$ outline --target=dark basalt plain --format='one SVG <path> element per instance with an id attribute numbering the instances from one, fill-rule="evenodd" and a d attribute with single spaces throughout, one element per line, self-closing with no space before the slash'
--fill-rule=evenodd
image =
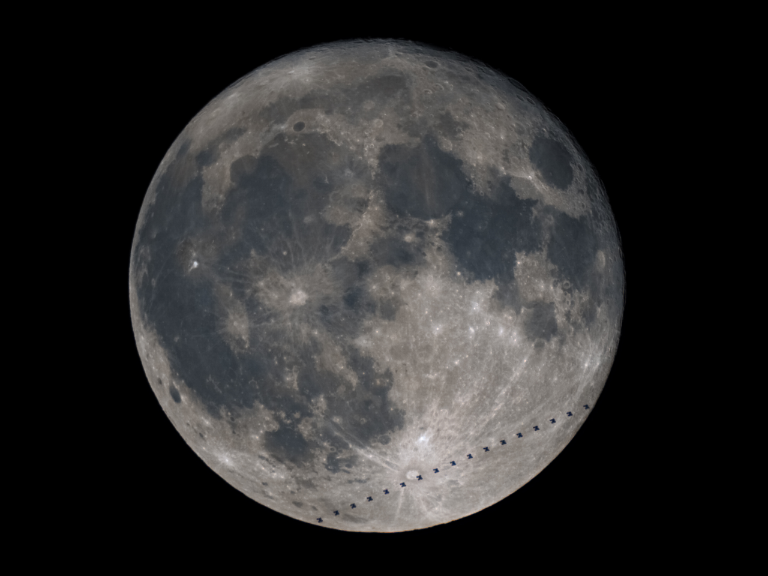
<path id="1" fill-rule="evenodd" d="M 567 133 L 551 115 L 544 125 L 530 113 L 539 104 L 514 84 L 464 58 L 406 42 L 339 43 L 283 57 L 240 80 L 208 105 L 176 140 L 152 182 L 137 225 L 131 260 L 131 305 L 138 346 L 149 380 L 164 409 L 191 447 L 225 479 L 257 501 L 308 523 L 342 505 L 365 483 L 380 490 L 450 457 L 461 443 L 481 442 L 538 416 L 597 399 L 612 362 L 623 308 L 623 271 L 618 239 L 600 182 Z M 460 501 L 451 498 L 452 484 L 435 480 L 426 493 L 338 515 L 323 525 L 349 530 L 382 531 L 416 529 L 459 518 L 503 498 L 532 477 L 563 448 L 581 424 L 573 419 L 547 439 L 532 441 L 512 459 L 487 462 L 450 480 L 468 488 Z M 471 97 L 473 115 L 459 113 Z M 339 73 L 329 81 L 326 67 Z"/>

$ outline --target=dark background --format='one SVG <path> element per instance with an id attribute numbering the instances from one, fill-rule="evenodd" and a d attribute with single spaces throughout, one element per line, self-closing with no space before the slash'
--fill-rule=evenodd
<path id="1" fill-rule="evenodd" d="M 328 566 L 344 567 L 345 551 L 368 549 L 386 561 L 395 550 L 431 548 L 436 568 L 443 569 L 457 556 L 489 554 L 498 548 L 517 554 L 531 554 L 543 546 L 554 550 L 539 558 L 542 566 L 577 565 L 577 556 L 564 554 L 562 546 L 576 547 L 588 555 L 597 550 L 646 541 L 658 549 L 673 545 L 675 526 L 686 520 L 679 506 L 687 496 L 669 464 L 683 448 L 683 436 L 668 437 L 672 422 L 664 398 L 678 383 L 668 364 L 667 331 L 674 330 L 673 322 L 660 325 L 654 305 L 665 285 L 659 257 L 666 217 L 652 196 L 662 194 L 669 161 L 666 137 L 678 130 L 673 124 L 660 139 L 659 125 L 675 105 L 674 68 L 668 30 L 663 23 L 606 15 L 544 13 L 527 17 L 488 13 L 474 22 L 458 14 L 441 22 L 406 16 L 377 24 L 363 11 L 342 17 L 287 12 L 283 18 L 264 18 L 230 12 L 225 19 L 200 17 L 188 21 L 151 24 L 140 18 L 123 27 L 94 30 L 78 50 L 78 66 L 101 89 L 86 109 L 93 121 L 91 149 L 102 160 L 102 188 L 92 191 L 103 214 L 91 243 L 93 254 L 111 254 L 101 259 L 96 330 L 104 336 L 98 362 L 110 367 L 111 380 L 96 385 L 100 393 L 80 441 L 93 449 L 83 458 L 95 472 L 81 483 L 80 510 L 91 517 L 95 540 L 117 549 L 148 541 L 169 552 L 205 550 L 206 557 L 227 550 L 258 555 L 292 541 L 295 560 L 314 550 Z M 609 379 L 588 420 L 562 453 L 527 485 L 494 506 L 463 519 L 422 531 L 394 534 L 345 533 L 292 520 L 247 498 L 210 470 L 183 441 L 161 409 L 147 381 L 134 342 L 128 303 L 129 256 L 136 221 L 147 187 L 168 148 L 192 117 L 223 89 L 258 66 L 291 51 L 329 41 L 355 38 L 402 38 L 451 49 L 480 60 L 518 80 L 562 120 L 585 151 L 605 185 L 622 239 L 626 272 L 626 306 L 620 344 Z"/>

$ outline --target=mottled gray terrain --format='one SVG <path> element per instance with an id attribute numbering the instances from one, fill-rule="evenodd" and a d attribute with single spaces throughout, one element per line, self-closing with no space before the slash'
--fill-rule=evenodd
<path id="1" fill-rule="evenodd" d="M 616 229 L 602 185 L 581 150 L 557 119 L 517 83 L 464 57 L 406 42 L 340 42 L 291 54 L 261 67 L 226 89 L 196 116 L 172 145 L 151 183 L 138 220 L 130 263 L 130 305 L 139 352 L 151 385 L 164 410 L 191 448 L 225 480 L 261 504 L 301 520 L 348 531 L 395 531 L 427 527 L 469 515 L 509 495 L 540 472 L 577 432 L 603 387 L 615 353 L 623 309 L 623 265 Z"/>

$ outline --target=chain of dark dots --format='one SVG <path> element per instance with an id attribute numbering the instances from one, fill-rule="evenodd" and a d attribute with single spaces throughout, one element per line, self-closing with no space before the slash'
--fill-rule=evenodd
<path id="1" fill-rule="evenodd" d="M 407 485 L 405 482 L 399 482 L 399 489 L 405 489 Z M 342 513 L 338 510 L 333 510 L 333 516 L 340 516 Z M 457 466 L 457 462 L 452 459 L 449 463 L 451 467 Z M 487 446 L 482 448 L 482 452 L 490 452 L 490 447 Z M 540 426 L 536 425 L 533 427 L 533 431 L 536 432 L 540 431 Z M 549 423 L 553 425 L 557 423 L 555 418 L 549 419 Z M 369 495 L 365 500 L 367 502 L 373 502 L 373 497 Z M 502 439 L 499 442 L 502 447 L 507 444 L 506 440 Z M 468 453 L 466 459 L 471 460 L 474 458 L 472 453 Z M 421 476 L 423 475 L 418 475 L 415 481 L 421 481 L 425 479 Z M 355 502 L 350 504 L 350 509 L 358 508 Z M 517 438 L 523 438 L 523 434 L 519 432 L 514 436 Z M 387 489 L 383 489 L 383 495 L 389 495 L 390 491 Z M 433 468 L 433 473 L 436 474 L 440 473 L 439 468 Z M 573 412 L 567 412 L 566 417 L 573 417 Z M 323 517 L 319 517 L 316 522 L 323 523 Z M 584 410 L 589 410 L 589 405 L 587 404 L 583 405 Z"/>

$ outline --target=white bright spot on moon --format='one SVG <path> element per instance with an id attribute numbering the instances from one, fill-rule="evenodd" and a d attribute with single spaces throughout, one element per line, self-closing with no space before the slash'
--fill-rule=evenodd
<path id="1" fill-rule="evenodd" d="M 300 306 L 305 304 L 309 296 L 302 290 L 298 289 L 291 294 L 289 301 L 289 303 L 295 306 Z"/>

